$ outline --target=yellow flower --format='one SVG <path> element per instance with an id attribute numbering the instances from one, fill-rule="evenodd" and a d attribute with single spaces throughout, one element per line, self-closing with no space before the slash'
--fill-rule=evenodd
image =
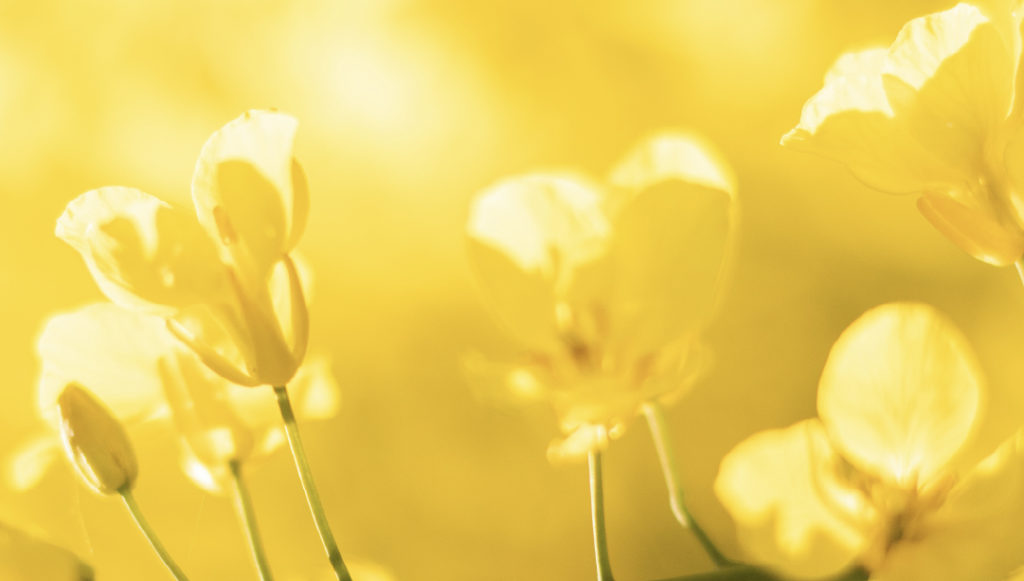
<path id="1" fill-rule="evenodd" d="M 138 466 L 134 451 L 123 426 L 102 403 L 84 388 L 72 382 L 65 387 L 57 399 L 57 407 L 61 420 L 60 429 L 65 451 L 84 481 L 96 491 L 102 494 L 115 494 L 132 487 L 138 475 Z"/>
<path id="2" fill-rule="evenodd" d="M 80 253 L 101 290 L 113 301 L 124 307 L 163 316 L 174 334 L 196 352 L 210 368 L 238 385 L 284 385 L 290 380 L 304 357 L 308 335 L 308 318 L 299 275 L 289 254 L 300 238 L 308 212 L 308 193 L 304 174 L 291 153 L 297 120 L 276 112 L 250 111 L 213 134 L 201 150 L 191 187 L 196 216 L 135 189 L 109 186 L 85 193 L 70 203 L 58 222 L 56 234 Z"/>
<path id="3" fill-rule="evenodd" d="M 52 544 L 33 537 L 4 523 L 0 523 L 0 579 L 7 581 L 38 581 L 44 579 L 48 581 L 90 581 L 94 579 L 93 570 L 71 552 Z"/>
<path id="4" fill-rule="evenodd" d="M 533 174 L 505 179 L 483 191 L 472 206 L 467 227 L 469 256 L 483 294 L 502 323 L 526 347 L 521 363 L 502 371 L 518 391 L 541 394 L 552 402 L 568 439 L 553 445 L 548 454 L 553 458 L 584 455 L 619 434 L 644 402 L 681 393 L 693 373 L 696 338 L 714 308 L 732 238 L 736 216 L 735 187 L 729 173 L 699 138 L 670 132 L 644 141 L 613 170 L 606 187 L 574 174 Z"/>
<path id="5" fill-rule="evenodd" d="M 1000 267 L 1014 262 L 1024 254 L 1024 95 L 1020 94 L 1024 79 L 1021 67 L 1021 15 L 1016 1 L 992 0 L 966 4 L 907 22 L 891 46 L 843 54 L 826 75 L 824 87 L 805 104 L 799 125 L 781 139 L 784 145 L 841 161 L 867 185 L 886 192 L 918 195 L 918 209 L 941 232 L 975 258 Z"/>
<path id="6" fill-rule="evenodd" d="M 263 390 L 254 390 L 233 384 L 205 367 L 198 357 L 169 334 L 159 317 L 125 310 L 111 303 L 96 303 L 49 319 L 40 337 L 37 348 L 43 365 L 39 383 L 39 410 L 51 427 L 57 425 L 53 412 L 57 394 L 68 382 L 79 381 L 94 390 L 124 423 L 171 420 L 187 445 L 183 447 L 183 463 L 187 474 L 199 485 L 211 491 L 225 490 L 228 461 L 247 461 L 268 455 L 286 443 L 273 393 Z M 338 388 L 324 359 L 313 357 L 300 368 L 289 388 L 298 416 L 305 419 L 322 419 L 334 416 L 339 405 Z M 10 480 L 19 489 L 34 485 L 50 465 L 56 451 L 51 431 L 28 442 L 12 458 Z"/>
<path id="7" fill-rule="evenodd" d="M 1004 579 L 1014 567 L 1024 563 L 1024 532 L 1019 525 L 1024 515 L 1024 436 L 1016 434 L 978 465 L 962 471 L 954 460 L 977 424 L 984 388 L 978 366 L 965 339 L 947 319 L 925 304 L 887 304 L 867 312 L 844 332 L 830 352 L 819 386 L 818 407 L 820 419 L 803 420 L 788 428 L 757 433 L 741 443 L 723 459 L 715 485 L 716 493 L 737 523 L 739 542 L 752 561 L 798 579 L 825 578 L 853 565 L 869 570 L 871 581 L 994 581 Z"/>

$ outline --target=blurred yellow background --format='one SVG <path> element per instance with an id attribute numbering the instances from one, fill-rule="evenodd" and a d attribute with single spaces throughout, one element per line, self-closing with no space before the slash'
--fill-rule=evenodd
<path id="1" fill-rule="evenodd" d="M 719 460 L 733 445 L 754 432 L 814 415 L 816 383 L 832 340 L 863 310 L 889 300 L 929 301 L 951 316 L 974 344 L 992 385 L 986 429 L 978 435 L 978 451 L 988 450 L 1024 419 L 1024 292 L 1011 269 L 1000 270 L 975 262 L 917 216 L 913 201 L 871 192 L 836 164 L 780 149 L 777 139 L 798 121 L 802 103 L 820 88 L 825 70 L 843 50 L 890 42 L 906 20 L 951 6 L 951 2 L 717 0 L 569 1 L 369 0 L 266 2 L 0 0 L 0 270 L 3 384 L 0 435 L 6 453 L 36 428 L 34 340 L 46 315 L 102 298 L 77 255 L 52 235 L 63 206 L 82 191 L 105 185 L 129 185 L 170 200 L 186 201 L 195 158 L 208 135 L 247 109 L 274 107 L 300 118 L 297 153 L 309 177 L 313 212 L 300 250 L 315 269 L 312 348 L 329 354 L 343 391 L 343 411 L 331 422 L 304 426 L 304 436 L 333 527 L 347 561 L 376 561 L 404 580 L 586 580 L 594 577 L 585 466 L 550 466 L 544 451 L 558 429 L 547 407 L 509 408 L 481 402 L 459 368 L 466 351 L 506 355 L 513 347 L 478 301 L 463 254 L 463 225 L 472 195 L 502 176 L 539 168 L 578 167 L 600 176 L 636 140 L 662 127 L 690 127 L 715 142 L 738 175 L 742 208 L 741 248 L 732 281 L 709 337 L 717 365 L 669 415 L 693 512 L 724 550 L 734 551 L 730 522 L 710 491 Z M 621 580 L 662 578 L 711 568 L 696 541 L 672 520 L 649 436 L 640 422 L 612 446 L 605 459 L 609 538 L 613 566 Z M 254 575 L 229 501 L 200 492 L 180 472 L 172 436 L 143 426 L 133 432 L 143 466 L 136 495 L 165 542 L 194 580 L 249 578 Z M 43 533 L 92 561 L 104 581 L 162 578 L 161 568 L 116 499 L 95 497 L 64 467 L 27 495 L 0 490 L 0 519 Z M 322 579 L 326 567 L 286 450 L 250 470 L 254 499 L 273 567 L 283 581 Z"/>

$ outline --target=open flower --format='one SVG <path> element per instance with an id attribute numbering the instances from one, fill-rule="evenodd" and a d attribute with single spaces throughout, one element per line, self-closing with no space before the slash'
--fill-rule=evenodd
<path id="1" fill-rule="evenodd" d="M 484 296 L 502 323 L 525 347 L 521 361 L 500 371 L 517 392 L 542 395 L 553 404 L 567 439 L 548 450 L 552 457 L 585 455 L 622 431 L 644 402 L 681 393 L 694 373 L 697 336 L 713 311 L 736 220 L 735 186 L 726 169 L 700 140 L 690 135 L 666 133 L 644 141 L 614 169 L 606 186 L 574 174 L 533 174 L 505 179 L 481 192 L 472 206 L 467 227 L 469 257 Z"/>
<path id="2" fill-rule="evenodd" d="M 1021 16 L 1011 0 L 981 0 L 909 21 L 890 47 L 851 52 L 840 57 L 826 76 L 824 87 L 805 104 L 799 125 L 781 139 L 784 145 L 832 158 L 847 165 L 857 177 L 873 188 L 893 193 L 917 194 L 919 210 L 935 227 L 972 256 L 993 265 L 1008 265 L 1024 255 L 1024 95 L 1020 94 L 1024 81 L 1021 65 Z"/>
<path id="3" fill-rule="evenodd" d="M 199 486 L 218 492 L 226 481 L 228 461 L 244 462 L 267 455 L 282 446 L 286 439 L 272 392 L 235 385 L 207 369 L 196 355 L 168 334 L 161 318 L 126 310 L 110 303 L 96 303 L 49 319 L 40 337 L 37 349 L 43 365 L 39 383 L 39 410 L 49 427 L 44 434 L 30 440 L 12 457 L 10 479 L 17 488 L 26 488 L 36 483 L 59 452 L 59 441 L 54 436 L 60 418 L 55 414 L 59 394 L 69 382 L 81 382 L 96 394 L 120 420 L 129 425 L 147 421 L 171 421 L 185 441 L 183 456 L 185 471 Z M 300 368 L 289 388 L 299 417 L 307 419 L 324 419 L 335 415 L 339 402 L 338 389 L 325 360 L 314 357 Z"/>
<path id="4" fill-rule="evenodd" d="M 1019 525 L 1024 514 L 1024 437 L 1016 434 L 978 465 L 962 471 L 954 459 L 979 421 L 979 406 L 984 394 L 981 375 L 967 342 L 948 320 L 926 305 L 896 303 L 874 308 L 851 325 L 836 342 L 824 367 L 818 394 L 819 419 L 804 420 L 784 429 L 759 432 L 741 443 L 723 459 L 715 486 L 716 493 L 737 523 L 739 541 L 752 561 L 798 579 L 825 578 L 854 565 L 868 570 L 871 581 L 995 581 L 1005 579 L 1014 567 L 1024 563 L 1024 533 Z"/>
<path id="5" fill-rule="evenodd" d="M 306 304 L 296 267 L 288 253 L 296 246 L 308 214 L 308 193 L 304 174 L 291 153 L 297 121 L 282 113 L 252 110 L 215 132 L 202 148 L 191 186 L 196 215 L 133 188 L 107 187 L 87 192 L 71 202 L 57 223 L 56 235 L 78 250 L 103 293 L 120 306 L 162 316 L 174 334 L 197 353 L 208 367 L 238 385 L 284 385 L 290 380 L 304 357 L 308 335 Z M 283 287 L 287 292 L 275 293 L 275 287 Z"/>

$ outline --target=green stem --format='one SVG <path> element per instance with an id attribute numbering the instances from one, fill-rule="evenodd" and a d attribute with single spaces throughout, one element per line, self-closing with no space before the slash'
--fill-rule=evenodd
<path id="1" fill-rule="evenodd" d="M 329 561 L 339 581 L 351 581 L 351 576 L 347 569 L 332 533 L 313 479 L 312 471 L 307 460 L 286 386 L 273 386 L 282 418 L 284 422 L 287 439 L 290 447 L 304 493 L 323 546 Z"/>
<path id="2" fill-rule="evenodd" d="M 695 574 L 660 580 L 663 581 L 784 581 L 784 579 L 759 568 L 746 565 L 734 565 L 712 572 Z M 825 581 L 868 581 L 869 575 L 864 569 L 857 567 L 833 577 Z"/>
<path id="3" fill-rule="evenodd" d="M 590 451 L 588 457 L 593 534 L 598 581 L 613 581 L 612 573 L 608 551 L 605 525 L 601 455 L 600 451 Z"/>
<path id="4" fill-rule="evenodd" d="M 241 463 L 237 460 L 233 460 L 228 463 L 234 487 L 236 508 L 246 532 L 248 544 L 261 581 L 272 581 L 273 577 L 266 555 L 258 528 L 250 494 L 244 480 L 241 470 Z"/>
<path id="5" fill-rule="evenodd" d="M 694 519 L 687 509 L 684 495 L 677 471 L 677 463 L 670 439 L 661 405 L 656 402 L 649 402 L 644 405 L 644 413 L 651 431 L 652 438 L 666 482 L 671 510 L 680 525 L 691 530 L 715 565 L 719 567 L 725 567 L 733 563 L 721 553 Z"/>
<path id="6" fill-rule="evenodd" d="M 171 557 L 148 522 L 143 515 L 130 489 L 126 485 L 118 491 L 132 517 L 152 548 L 157 554 L 167 569 L 177 581 L 188 581 L 188 579 Z"/>

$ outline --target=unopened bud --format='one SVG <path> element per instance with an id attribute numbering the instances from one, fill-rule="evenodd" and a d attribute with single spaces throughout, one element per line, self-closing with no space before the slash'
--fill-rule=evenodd
<path id="1" fill-rule="evenodd" d="M 61 433 L 66 453 L 84 480 L 96 491 L 103 494 L 113 494 L 132 486 L 138 474 L 138 467 L 134 451 L 123 426 L 104 405 L 87 390 L 76 383 L 70 383 L 56 400 L 61 420 Z"/>

